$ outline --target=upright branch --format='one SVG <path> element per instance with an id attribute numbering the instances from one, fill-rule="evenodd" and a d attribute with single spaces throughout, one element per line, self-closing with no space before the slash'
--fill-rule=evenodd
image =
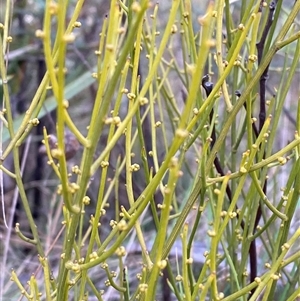
<path id="1" fill-rule="evenodd" d="M 258 62 L 259 66 L 260 65 L 263 58 L 263 56 L 265 45 L 266 39 L 271 27 L 273 20 L 274 12 L 276 7 L 277 1 L 272 1 L 269 6 L 269 13 L 267 21 L 265 26 L 260 40 L 257 44 Z M 266 104 L 265 106 L 266 98 L 266 81 L 268 77 L 269 65 L 268 65 L 262 75 L 260 79 L 259 91 L 260 99 L 260 103 L 259 124 L 259 130 L 260 132 L 264 124 L 266 116 Z"/>
<path id="2" fill-rule="evenodd" d="M 258 135 L 262 129 L 265 122 L 266 116 L 266 82 L 268 77 L 269 69 L 270 64 L 268 64 L 260 78 L 259 85 L 260 104 L 259 115 L 259 126 Z M 272 25 L 275 8 L 276 8 L 277 0 L 271 2 L 269 6 L 269 13 L 268 18 L 266 23 L 260 40 L 257 44 L 258 62 L 258 66 L 262 62 L 266 39 Z M 255 239 L 251 242 L 249 251 L 250 261 L 250 281 L 253 282 L 257 276 L 257 256 L 256 241 Z M 262 212 L 261 205 L 260 203 L 256 213 L 255 224 L 254 228 L 255 230 L 261 218 Z M 267 187 L 267 180 L 265 179 L 263 186 L 263 191 L 266 195 Z M 255 287 L 249 296 L 250 297 L 255 292 Z M 265 152 L 262 157 L 265 159 Z M 262 4 L 259 9 L 262 10 Z"/>

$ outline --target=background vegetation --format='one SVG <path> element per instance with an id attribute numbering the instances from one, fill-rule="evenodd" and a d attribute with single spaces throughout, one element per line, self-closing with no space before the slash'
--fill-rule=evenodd
<path id="1" fill-rule="evenodd" d="M 146 1 L 26 1 L 2 1 L 0 5 L 0 87 L 2 97 L 0 187 L 2 211 L 1 220 L 1 259 L 0 300 L 252 300 L 300 300 L 299 202 L 300 184 L 300 138 L 299 71 L 300 43 L 299 19 L 300 1 L 276 1 L 164 1 L 160 4 Z"/>

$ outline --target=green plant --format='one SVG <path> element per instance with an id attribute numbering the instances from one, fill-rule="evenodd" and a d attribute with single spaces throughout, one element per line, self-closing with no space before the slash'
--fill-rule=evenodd
<path id="1" fill-rule="evenodd" d="M 170 9 L 160 13 L 160 5 L 145 1 L 110 1 L 109 15 L 103 22 L 95 62 L 96 67 L 74 80 L 67 69 L 68 45 L 74 43 L 84 2 L 57 2 L 46 0 L 42 27 L 35 35 L 42 40 L 46 72 L 25 113 L 17 117 L 11 105 L 7 59 L 11 10 L 8 2 L 0 37 L 1 53 L 0 62 L 3 96 L 2 124 L 5 128 L 2 139 L 6 142 L 1 158 L 0 170 L 15 181 L 31 233 L 27 236 L 20 221 L 15 228 L 18 238 L 34 246 L 44 276 L 32 275 L 26 287 L 14 270 L 10 276 L 27 300 L 104 300 L 111 297 L 108 291 L 118 300 L 154 300 L 162 295 L 182 300 L 296 300 L 299 296 L 299 226 L 293 220 L 299 212 L 300 125 L 299 86 L 290 113 L 294 135 L 285 129 L 282 112 L 288 105 L 288 94 L 299 78 L 300 36 L 298 15 L 300 8 L 299 0 L 290 6 L 280 1 L 243 1 L 236 3 L 222 0 L 207 4 L 206 12 L 196 21 L 191 1 L 172 0 Z M 55 135 L 50 135 L 46 125 L 43 129 L 43 148 L 58 188 L 52 191 L 51 211 L 58 218 L 48 217 L 50 246 L 46 244 L 44 224 L 35 222 L 20 163 L 20 149 L 41 118 L 56 109 Z M 71 116 L 74 108 L 72 97 L 91 86 L 96 87 L 87 129 L 79 128 L 79 119 Z M 135 250 L 141 251 L 134 260 L 141 262 L 133 271 L 128 260 Z M 55 235 L 49 230 L 54 220 L 63 222 L 61 228 L 56 227 Z M 277 87 L 270 94 L 266 80 L 268 75 Z M 95 272 L 100 268 L 107 279 L 104 286 Z M 13 167 L 9 168 L 4 164 L 11 154 L 13 158 Z M 168 21 L 162 26 L 159 22 L 163 16 Z M 181 246 L 174 260 L 174 254 L 179 242 Z M 287 136 L 278 147 L 282 133 Z M 7 264 L 8 243 L 4 249 Z M 279 177 L 284 187 L 280 194 Z M 58 256 L 54 246 L 60 246 Z M 199 256 L 199 248 L 205 257 Z M 133 248 L 133 240 L 138 247 Z"/>

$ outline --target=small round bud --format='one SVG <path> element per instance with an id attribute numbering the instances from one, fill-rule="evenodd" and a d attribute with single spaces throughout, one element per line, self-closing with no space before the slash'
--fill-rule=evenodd
<path id="1" fill-rule="evenodd" d="M 167 266 L 167 261 L 166 260 L 162 260 L 157 263 L 158 267 L 162 270 L 163 269 Z"/>
<path id="2" fill-rule="evenodd" d="M 193 262 L 193 257 L 192 259 L 191 257 L 187 259 L 186 262 L 188 264 L 192 264 Z"/>
<path id="3" fill-rule="evenodd" d="M 245 28 L 246 27 L 242 24 L 239 24 L 238 27 L 239 30 L 243 31 Z"/>
<path id="4" fill-rule="evenodd" d="M 207 233 L 210 237 L 215 237 L 216 236 L 216 232 L 213 230 L 208 230 Z"/>
<path id="5" fill-rule="evenodd" d="M 139 102 L 141 106 L 148 104 L 149 101 L 148 100 L 146 97 L 143 97 L 139 99 Z"/>
<path id="6" fill-rule="evenodd" d="M 81 173 L 81 171 L 78 165 L 74 165 L 72 168 L 72 172 L 75 174 L 80 175 Z"/>
<path id="7" fill-rule="evenodd" d="M 89 205 L 91 200 L 90 199 L 88 196 L 85 196 L 83 199 L 83 204 L 85 205 Z"/>
<path id="8" fill-rule="evenodd" d="M 130 171 L 133 172 L 138 171 L 140 169 L 140 165 L 135 163 L 136 164 L 131 165 L 130 167 Z"/>
<path id="9" fill-rule="evenodd" d="M 174 24 L 173 24 L 171 29 L 171 33 L 174 34 L 178 31 L 178 29 L 176 25 Z"/>
<path id="10" fill-rule="evenodd" d="M 110 52 L 112 52 L 114 50 L 114 46 L 111 44 L 107 44 L 106 46 L 106 50 Z"/>
<path id="11" fill-rule="evenodd" d="M 256 62 L 257 60 L 257 56 L 253 54 L 251 55 L 249 55 L 248 60 L 252 62 Z"/>
<path id="12" fill-rule="evenodd" d="M 56 15 L 58 12 L 58 8 L 59 8 L 57 3 L 53 1 L 51 1 L 48 6 L 49 12 L 51 15 Z"/>
<path id="13" fill-rule="evenodd" d="M 255 277 L 254 281 L 258 284 L 261 283 L 261 278 L 259 277 Z"/>
<path id="14" fill-rule="evenodd" d="M 109 166 L 109 162 L 107 161 L 102 161 L 100 164 L 101 167 L 104 168 L 108 167 Z"/>
<path id="15" fill-rule="evenodd" d="M 75 38 L 76 38 L 74 34 L 75 33 L 71 33 L 69 34 L 65 34 L 63 37 L 63 41 L 67 43 L 71 43 L 74 42 Z"/>
<path id="16" fill-rule="evenodd" d="M 124 246 L 119 246 L 121 247 L 117 248 L 116 252 L 115 250 L 116 255 L 119 255 L 117 256 L 122 257 L 126 255 L 126 250 Z"/>
<path id="17" fill-rule="evenodd" d="M 119 230 L 122 231 L 127 230 L 127 224 L 125 220 L 123 218 L 117 225 Z"/>
<path id="18" fill-rule="evenodd" d="M 80 23 L 82 22 L 77 21 L 75 23 L 74 21 L 73 28 L 80 28 L 82 24 Z"/>
<path id="19" fill-rule="evenodd" d="M 45 36 L 45 32 L 39 29 L 35 31 L 35 36 L 38 38 L 44 38 Z"/>
<path id="20" fill-rule="evenodd" d="M 188 136 L 188 131 L 183 129 L 177 129 L 176 132 L 176 136 L 180 138 L 187 138 Z"/>
<path id="21" fill-rule="evenodd" d="M 282 247 L 282 250 L 288 250 L 290 247 L 291 246 L 287 243 L 284 243 Z"/>
<path id="22" fill-rule="evenodd" d="M 217 195 L 221 194 L 220 193 L 220 190 L 218 189 L 214 189 L 214 193 Z"/>
<path id="23" fill-rule="evenodd" d="M 148 285 L 144 283 L 143 283 L 139 285 L 139 290 L 142 292 L 146 292 L 148 288 Z"/>
<path id="24" fill-rule="evenodd" d="M 141 7 L 139 3 L 136 1 L 134 3 L 133 1 L 131 8 L 133 12 L 137 13 L 141 11 Z"/>
<path id="25" fill-rule="evenodd" d="M 34 118 L 28 122 L 34 126 L 36 126 L 40 123 L 39 122 L 38 118 Z"/>
<path id="26" fill-rule="evenodd" d="M 175 279 L 177 280 L 175 281 L 182 281 L 183 277 L 181 275 L 177 275 Z"/>
<path id="27" fill-rule="evenodd" d="M 133 93 L 127 93 L 127 96 L 129 100 L 134 100 L 136 97 L 137 96 Z"/>

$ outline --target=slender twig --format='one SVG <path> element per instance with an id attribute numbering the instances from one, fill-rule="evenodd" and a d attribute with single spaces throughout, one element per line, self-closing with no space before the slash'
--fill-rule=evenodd
<path id="1" fill-rule="evenodd" d="M 259 119 L 259 134 L 262 129 L 266 118 L 266 81 L 268 77 L 268 73 L 270 64 L 268 64 L 260 78 L 259 85 L 260 102 Z M 265 42 L 268 34 L 273 22 L 273 17 L 276 6 L 276 2 L 272 1 L 269 6 L 269 13 L 266 25 L 265 26 L 259 43 L 257 43 L 258 62 L 259 66 L 262 62 L 264 50 L 266 52 L 265 46 Z M 255 239 L 251 242 L 249 251 L 250 261 L 250 280 L 252 283 L 257 276 L 257 254 L 256 243 Z M 259 204 L 256 214 L 254 229 L 256 229 L 261 217 L 262 213 L 261 204 Z M 267 181 L 268 180 L 264 179 L 263 184 L 263 193 L 266 194 L 267 190 Z M 255 289 L 254 287 L 251 292 L 251 296 L 254 293 Z M 265 160 L 265 151 L 263 157 Z"/>

